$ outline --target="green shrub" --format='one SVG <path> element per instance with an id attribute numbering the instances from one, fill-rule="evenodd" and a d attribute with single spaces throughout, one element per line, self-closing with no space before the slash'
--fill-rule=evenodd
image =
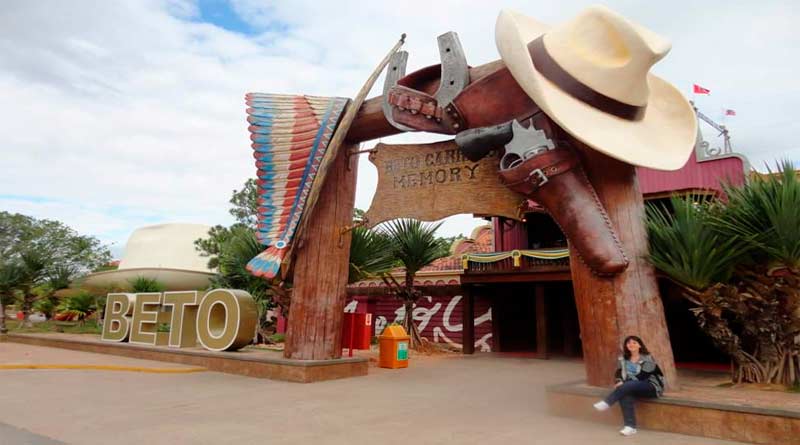
<path id="1" fill-rule="evenodd" d="M 285 342 L 285 334 L 279 333 L 274 333 L 276 334 L 272 334 L 269 338 L 273 343 L 281 343 Z"/>
<path id="2" fill-rule="evenodd" d="M 56 302 L 52 298 L 48 297 L 41 297 L 33 304 L 33 310 L 40 313 L 44 314 L 47 319 L 51 319 L 57 307 Z"/>
<path id="3" fill-rule="evenodd" d="M 129 280 L 131 287 L 132 292 L 136 293 L 155 292 L 163 292 L 166 288 L 166 286 L 157 280 L 140 276 L 133 279 Z"/>
<path id="4" fill-rule="evenodd" d="M 96 309 L 95 298 L 92 294 L 86 291 L 82 291 L 74 295 L 66 298 L 65 298 L 56 310 L 58 313 L 69 314 L 71 319 L 72 318 L 82 321 Z"/>

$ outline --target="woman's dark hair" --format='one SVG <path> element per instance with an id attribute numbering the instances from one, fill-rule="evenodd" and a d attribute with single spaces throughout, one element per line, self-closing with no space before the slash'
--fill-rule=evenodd
<path id="1" fill-rule="evenodd" d="M 637 336 L 632 335 L 626 337 L 622 345 L 623 355 L 626 360 L 630 359 L 631 354 L 627 347 L 628 340 L 633 340 L 637 342 L 640 346 L 640 355 L 649 355 L 650 353 L 641 338 Z"/>

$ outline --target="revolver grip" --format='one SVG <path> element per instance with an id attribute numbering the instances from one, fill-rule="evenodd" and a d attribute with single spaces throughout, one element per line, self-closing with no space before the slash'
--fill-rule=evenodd
<path id="1" fill-rule="evenodd" d="M 513 137 L 512 124 L 513 120 L 495 126 L 475 128 L 460 132 L 455 137 L 455 141 L 464 156 L 470 160 L 475 162 L 481 159 L 491 151 L 505 146 Z"/>

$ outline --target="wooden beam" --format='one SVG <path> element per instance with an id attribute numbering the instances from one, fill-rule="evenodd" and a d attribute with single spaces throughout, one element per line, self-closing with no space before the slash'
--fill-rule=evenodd
<path id="1" fill-rule="evenodd" d="M 625 271 L 613 277 L 600 277 L 592 273 L 583 263 L 572 248 L 570 260 L 574 291 L 578 312 L 588 384 L 596 386 L 612 385 L 617 356 L 621 355 L 621 342 L 626 335 L 637 335 L 641 337 L 664 371 L 667 383 L 672 390 L 677 388 L 677 377 L 662 305 L 653 267 L 648 261 L 648 245 L 644 222 L 644 205 L 634 166 L 614 159 L 587 147 L 581 146 L 583 164 L 589 177 L 606 209 L 630 263 Z"/>
<path id="2" fill-rule="evenodd" d="M 462 294 L 462 350 L 463 354 L 474 354 L 475 337 L 474 326 L 474 295 L 471 286 L 464 286 Z"/>
<path id="3" fill-rule="evenodd" d="M 343 146 L 335 159 L 321 192 L 318 203 L 311 216 L 318 223 L 310 224 L 296 252 L 297 257 L 294 263 L 294 285 L 291 302 L 284 354 L 287 359 L 321 360 L 341 358 L 341 333 L 348 275 L 351 232 L 341 230 L 351 224 L 355 197 L 357 158 L 348 156 L 348 152 L 353 146 Z"/>
<path id="4" fill-rule="evenodd" d="M 569 268 L 565 268 L 561 271 L 545 272 L 517 272 L 487 273 L 479 274 L 477 273 L 463 274 L 460 279 L 463 284 L 498 283 L 531 282 L 548 282 L 555 281 L 568 282 L 572 279 Z"/>
<path id="5" fill-rule="evenodd" d="M 415 285 L 415 288 L 421 291 L 424 296 L 430 296 L 434 297 L 439 296 L 450 297 L 462 294 L 463 290 L 461 285 Z M 346 292 L 349 297 L 361 296 L 378 297 L 386 296 L 391 297 L 392 295 L 386 286 L 379 286 L 362 287 L 354 286 L 348 286 Z"/>
<path id="6" fill-rule="evenodd" d="M 547 344 L 548 340 L 547 333 L 547 323 L 546 304 L 544 288 L 543 284 L 537 284 L 534 286 L 535 300 L 536 324 L 536 341 L 537 345 L 536 350 L 537 358 L 544 359 L 548 359 L 548 351 Z"/>
<path id="7" fill-rule="evenodd" d="M 351 143 L 358 143 L 399 133 L 402 131 L 393 127 L 385 118 L 381 106 L 382 106 L 383 96 L 378 96 L 365 101 L 361 107 L 347 135 L 346 140 Z M 469 69 L 471 82 L 473 82 L 504 67 L 503 61 L 498 60 Z M 421 90 L 432 93 L 438 89 L 439 82 L 437 78 L 436 81 L 420 86 Z"/>

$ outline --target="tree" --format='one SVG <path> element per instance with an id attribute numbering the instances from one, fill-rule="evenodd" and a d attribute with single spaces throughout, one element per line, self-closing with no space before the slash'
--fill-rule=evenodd
<path id="1" fill-rule="evenodd" d="M 459 234 L 455 236 L 445 237 L 440 237 L 440 238 L 445 244 L 446 248 L 448 252 L 452 250 L 454 244 L 459 241 L 467 239 L 467 237 L 462 234 Z"/>
<path id="2" fill-rule="evenodd" d="M 20 294 L 24 316 L 24 325 L 30 325 L 29 315 L 36 297 L 33 291 L 35 287 L 48 284 L 60 286 L 65 280 L 69 281 L 77 274 L 91 271 L 111 260 L 110 252 L 95 237 L 79 235 L 76 231 L 58 221 L 40 220 L 24 215 L 0 212 L 0 256 L 6 264 L 15 264 L 20 274 L 14 289 Z"/>
<path id="3" fill-rule="evenodd" d="M 5 262 L 0 257 L 0 334 L 6 334 L 7 330 L 5 322 L 5 305 L 11 303 L 15 298 L 15 293 L 21 279 L 22 273 L 21 267 L 17 263 L 9 262 Z"/>
<path id="4" fill-rule="evenodd" d="M 241 191 L 234 190 L 229 201 L 233 207 L 228 211 L 236 220 L 239 223 L 255 229 L 258 222 L 258 199 L 259 193 L 256 179 L 251 178 L 246 181 Z"/>
<path id="5" fill-rule="evenodd" d="M 229 212 L 237 221 L 229 227 L 219 225 L 212 227 L 207 238 L 195 240 L 195 246 L 202 256 L 209 257 L 208 268 L 219 270 L 212 280 L 212 287 L 236 288 L 248 291 L 257 300 L 260 316 L 260 337 L 267 338 L 265 330 L 270 323 L 266 316 L 269 309 L 278 307 L 282 313 L 287 313 L 291 289 L 288 284 L 277 280 L 269 281 L 252 275 L 246 268 L 247 263 L 265 249 L 257 239 L 255 232 L 258 222 L 258 187 L 256 179 L 248 179 L 241 190 L 233 190 L 230 202 L 232 206 Z"/>
<path id="6" fill-rule="evenodd" d="M 234 229 L 243 228 L 248 228 L 252 231 L 256 230 L 258 222 L 258 188 L 257 181 L 251 178 L 246 180 L 241 190 L 234 189 L 229 202 L 232 206 L 228 211 L 237 221 L 229 227 L 218 225 L 209 230 L 208 237 L 199 239 L 194 242 L 196 249 L 203 256 L 209 257 L 208 267 L 215 270 L 219 265 L 218 258 L 223 245 L 233 236 Z"/>
<path id="7" fill-rule="evenodd" d="M 673 211 L 652 206 L 647 209 L 650 246 L 650 260 L 679 286 L 684 297 L 695 305 L 691 310 L 701 327 L 718 347 L 731 356 L 734 363 L 732 379 L 739 382 L 800 384 L 800 344 L 795 340 L 800 333 L 800 240 L 800 183 L 790 163 L 783 163 L 778 174 L 765 178 L 755 178 L 741 188 L 726 187 L 727 202 L 699 203 L 689 198 L 672 198 Z"/>
<path id="8" fill-rule="evenodd" d="M 398 265 L 397 261 L 392 255 L 392 246 L 391 239 L 384 233 L 359 226 L 352 229 L 348 283 L 352 283 L 380 275 Z"/>
<path id="9" fill-rule="evenodd" d="M 259 310 L 259 333 L 263 339 L 268 336 L 266 331 L 271 321 L 267 319 L 267 312 L 279 303 L 286 304 L 283 300 L 274 296 L 286 296 L 286 290 L 278 284 L 253 275 L 246 269 L 247 263 L 262 251 L 263 247 L 258 240 L 252 229 L 238 225 L 230 229 L 230 234 L 221 245 L 218 258 L 219 271 L 212 280 L 212 288 L 232 288 L 245 290 L 253 296 L 257 303 Z"/>
<path id="10" fill-rule="evenodd" d="M 425 224 L 418 220 L 410 219 L 398 219 L 388 223 L 382 228 L 382 232 L 390 239 L 392 256 L 405 268 L 405 279 L 403 284 L 398 283 L 390 274 L 384 273 L 382 277 L 384 282 L 404 304 L 405 314 L 403 325 L 411 337 L 411 347 L 416 349 L 421 343 L 421 338 L 418 330 L 413 321 L 413 307 L 421 296 L 421 292 L 414 287 L 414 280 L 416 273 L 424 267 L 437 259 L 448 255 L 446 241 L 436 237 L 435 233 L 442 223 L 432 224 Z"/>

